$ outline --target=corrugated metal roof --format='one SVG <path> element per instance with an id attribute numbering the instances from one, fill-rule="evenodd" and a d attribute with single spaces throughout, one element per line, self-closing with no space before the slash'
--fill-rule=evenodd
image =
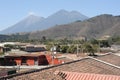
<path id="1" fill-rule="evenodd" d="M 110 75 L 104 75 L 98 74 L 84 73 L 71 72 L 63 71 L 55 71 L 55 74 L 61 76 L 63 79 L 68 80 L 120 80 L 120 76 Z"/>

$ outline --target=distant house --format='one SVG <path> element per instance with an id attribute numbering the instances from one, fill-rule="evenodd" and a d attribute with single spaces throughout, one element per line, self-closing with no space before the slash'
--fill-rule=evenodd
<path id="1" fill-rule="evenodd" d="M 46 51 L 45 46 L 37 45 L 26 45 L 28 46 L 24 46 L 23 45 L 22 50 L 29 52 L 37 52 Z"/>
<path id="2" fill-rule="evenodd" d="M 8 66 L 21 65 L 29 65 L 27 66 L 36 65 L 44 65 L 57 64 L 61 64 L 62 62 L 63 61 L 56 59 L 58 58 L 51 58 L 53 57 L 49 54 L 44 55 L 46 54 L 39 54 L 41 53 L 37 54 L 33 53 L 34 54 L 20 54 L 22 55 L 16 54 L 12 54 L 4 56 L 4 60 L 5 64 L 3 64 Z M 0 63 L 2 63 L 1 60 Z"/>
<path id="3" fill-rule="evenodd" d="M 87 41 L 87 37 L 85 36 L 80 36 L 79 39 L 82 40 Z"/>
<path id="4" fill-rule="evenodd" d="M 0 46 L 0 54 L 4 53 L 5 52 L 10 51 L 10 48 L 6 47 L 4 47 Z"/>

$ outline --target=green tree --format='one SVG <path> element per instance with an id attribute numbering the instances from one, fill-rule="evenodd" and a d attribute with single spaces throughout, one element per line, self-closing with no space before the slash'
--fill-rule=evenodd
<path id="1" fill-rule="evenodd" d="M 67 53 L 67 51 L 69 47 L 70 46 L 63 45 L 65 46 L 61 46 L 61 52 L 63 53 Z"/>
<path id="2" fill-rule="evenodd" d="M 98 50 L 98 45 L 94 45 L 90 43 L 84 43 L 82 46 L 83 53 L 84 52 L 88 53 L 89 56 L 95 56 L 95 52 L 99 51 Z"/>
<path id="3" fill-rule="evenodd" d="M 68 53 L 75 53 L 77 48 L 76 47 L 75 45 L 71 45 L 73 46 L 69 46 L 69 48 L 67 50 Z"/>

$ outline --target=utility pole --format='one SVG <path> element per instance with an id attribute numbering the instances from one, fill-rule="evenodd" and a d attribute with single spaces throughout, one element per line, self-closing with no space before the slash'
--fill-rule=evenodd
<path id="1" fill-rule="evenodd" d="M 99 51 L 98 51 L 100 54 L 100 40 L 98 41 L 99 43 Z"/>
<path id="2" fill-rule="evenodd" d="M 79 54 L 78 48 L 79 50 L 78 45 L 77 43 L 77 52 L 76 56 L 78 57 L 78 52 Z"/>

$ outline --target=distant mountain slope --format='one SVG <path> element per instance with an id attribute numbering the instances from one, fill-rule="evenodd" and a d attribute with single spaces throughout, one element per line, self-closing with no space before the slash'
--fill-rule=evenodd
<path id="1" fill-rule="evenodd" d="M 89 18 L 76 11 L 73 11 L 69 12 L 65 10 L 61 10 L 55 13 L 50 16 L 49 16 L 46 18 L 35 16 L 34 15 L 30 16 L 29 16 L 25 19 L 6 29 L 0 32 L 1 33 L 12 33 L 23 32 L 27 32 L 41 30 L 47 29 L 53 26 L 57 25 L 66 24 L 79 20 L 83 21 L 84 20 Z"/>
<path id="2" fill-rule="evenodd" d="M 61 10 L 57 12 L 52 15 L 47 17 L 43 22 L 42 20 L 42 23 L 37 22 L 39 23 L 32 25 L 37 27 L 33 28 L 37 30 L 39 29 L 42 30 L 47 29 L 56 25 L 66 24 L 77 21 L 77 20 L 81 20 L 82 21 L 87 19 L 89 18 L 76 11 L 73 11 L 69 12 L 65 10 Z"/>
<path id="3" fill-rule="evenodd" d="M 36 22 L 40 22 L 45 19 L 42 17 L 37 16 L 33 15 L 30 15 L 24 19 L 23 20 L 8 28 L 0 32 L 1 33 L 11 33 L 24 32 L 32 31 L 34 27 L 34 26 L 31 25 L 36 24 Z"/>
<path id="4" fill-rule="evenodd" d="M 35 38 L 33 39 L 43 38 L 41 37 L 46 36 L 46 38 L 57 38 L 55 39 L 59 38 L 57 39 L 62 38 L 80 38 L 81 36 L 85 36 L 89 38 L 94 38 L 92 37 L 99 38 L 105 35 L 111 35 L 109 36 L 119 35 L 120 37 L 120 17 L 118 16 L 114 16 L 106 14 L 98 16 L 97 16 L 81 22 L 75 22 L 70 24 L 60 25 L 53 27 L 49 29 L 43 31 L 39 31 L 30 33 L 30 34 L 29 38 L 31 39 Z"/>

